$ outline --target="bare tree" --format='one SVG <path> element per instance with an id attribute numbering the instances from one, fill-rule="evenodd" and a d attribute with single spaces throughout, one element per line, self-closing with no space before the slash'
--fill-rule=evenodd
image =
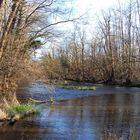
<path id="1" fill-rule="evenodd" d="M 80 18 L 65 18 L 65 15 L 69 13 L 69 10 L 63 9 L 65 8 L 60 5 L 65 2 L 63 2 L 51 0 L 52 1 L 44 0 L 39 1 L 11 0 L 6 0 L 5 3 L 6 3 L 2 8 L 1 5 L 3 1 L 0 1 L 0 14 L 1 18 L 0 21 L 0 25 L 2 25 L 0 34 L 0 90 L 0 94 L 1 100 L 0 109 L 3 109 L 12 104 L 17 104 L 18 102 L 16 98 L 16 94 L 15 93 L 17 85 L 16 84 L 19 79 L 21 79 L 24 69 L 27 68 L 26 66 L 32 57 L 32 53 L 42 45 L 41 41 L 42 39 L 45 43 L 48 38 L 52 37 L 56 34 L 57 34 L 54 29 L 56 25 L 63 23 L 71 22 Z M 5 7 L 8 6 L 8 9 Z"/>

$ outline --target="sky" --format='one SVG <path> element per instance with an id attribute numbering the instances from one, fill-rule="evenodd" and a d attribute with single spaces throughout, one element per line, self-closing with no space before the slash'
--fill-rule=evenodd
<path id="1" fill-rule="evenodd" d="M 119 3 L 122 5 L 120 6 L 125 5 L 126 1 L 129 1 L 127 0 L 73 0 L 71 1 L 71 0 L 69 1 L 67 6 L 70 7 L 72 6 L 74 10 L 73 15 L 74 13 L 74 17 L 77 17 L 82 15 L 86 13 L 87 14 L 89 19 L 88 18 L 89 24 L 90 26 L 86 27 L 82 27 L 87 29 L 85 30 L 91 30 L 92 26 L 92 24 L 94 29 L 94 24 L 96 24 L 95 22 L 99 16 L 101 16 L 103 10 L 105 11 L 110 8 L 114 8 Z M 71 31 L 71 26 L 74 24 L 68 23 L 64 24 L 66 25 L 62 24 L 58 25 L 58 27 L 61 31 L 61 29 L 64 30 L 70 29 Z M 38 53 L 42 53 L 40 49 L 38 52 Z"/>
<path id="2" fill-rule="evenodd" d="M 102 10 L 104 10 L 108 8 L 112 7 L 118 3 L 119 1 L 121 4 L 121 5 L 125 3 L 127 0 L 75 0 L 75 7 L 77 7 L 77 12 L 80 13 L 88 11 L 86 10 L 91 10 L 97 12 L 97 13 L 101 11 Z"/>
<path id="3" fill-rule="evenodd" d="M 78 17 L 82 15 L 86 15 L 84 16 L 88 17 L 89 24 L 92 25 L 97 24 L 95 23 L 100 16 L 102 16 L 103 11 L 107 11 L 106 10 L 111 8 L 115 8 L 118 4 L 119 3 L 122 5 L 120 6 L 125 5 L 126 1 L 130 1 L 128 0 L 71 0 L 69 1 L 67 6 L 69 7 L 73 7 L 73 17 Z M 70 28 L 71 24 L 72 23 L 66 23 L 64 27 L 62 24 L 63 30 Z M 61 29 L 61 25 L 57 25 L 60 27 Z M 58 19 L 59 21 L 59 18 Z"/>

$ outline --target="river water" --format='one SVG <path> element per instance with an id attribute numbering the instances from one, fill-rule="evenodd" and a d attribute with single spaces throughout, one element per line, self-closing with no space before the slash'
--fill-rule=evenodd
<path id="1" fill-rule="evenodd" d="M 42 110 L 40 114 L 32 115 L 34 116 L 27 117 L 22 120 L 18 122 L 13 126 L 7 126 L 0 128 L 0 140 L 140 140 L 140 88 L 131 88 L 115 86 L 96 85 L 96 91 L 65 90 L 58 87 L 48 86 L 40 82 L 23 85 L 18 91 L 17 96 L 21 102 L 26 102 L 28 97 L 41 100 L 50 98 L 51 97 L 55 98 L 56 102 L 52 105 L 44 104 L 38 106 Z"/>

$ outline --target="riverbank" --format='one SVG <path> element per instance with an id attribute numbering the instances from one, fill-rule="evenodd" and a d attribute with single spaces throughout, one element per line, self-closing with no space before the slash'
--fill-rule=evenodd
<path id="1" fill-rule="evenodd" d="M 50 82 L 50 81 L 45 82 L 47 81 L 43 81 L 44 83 L 49 84 L 53 84 L 57 86 L 63 86 L 61 87 L 68 86 L 74 86 L 72 87 L 76 86 L 74 87 L 78 86 L 76 87 L 84 86 L 91 87 L 95 85 L 95 86 L 98 85 L 102 84 L 104 85 L 111 86 L 115 86 L 130 87 L 139 87 L 140 89 L 140 81 L 133 81 L 129 83 L 128 83 L 125 81 L 120 81 L 118 80 L 114 82 L 97 81 L 75 81 L 67 80 L 55 81 L 56 80 Z"/>
<path id="2" fill-rule="evenodd" d="M 39 111 L 39 109 L 34 106 L 30 104 L 21 104 L 14 106 L 10 107 L 4 112 L 0 112 L 0 126 L 7 125 L 12 125 L 17 121 L 27 116 L 38 113 Z"/>

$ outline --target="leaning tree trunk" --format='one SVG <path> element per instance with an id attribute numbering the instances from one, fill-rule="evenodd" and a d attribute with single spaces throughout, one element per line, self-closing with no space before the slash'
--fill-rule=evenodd
<path id="1" fill-rule="evenodd" d="M 14 91 L 11 95 L 11 93 L 7 94 L 3 93 L 0 94 L 0 120 L 6 119 L 7 116 L 6 111 L 6 110 L 12 106 L 20 104 L 19 103 L 17 100 L 15 92 Z"/>
<path id="2" fill-rule="evenodd" d="M 7 47 L 5 43 L 6 43 L 7 37 L 12 24 L 14 19 L 16 16 L 17 11 L 19 6 L 21 2 L 21 0 L 16 0 L 18 1 L 13 1 L 12 9 L 10 14 L 9 15 L 7 22 L 3 31 L 2 38 L 1 36 L 0 43 L 0 59 L 4 53 L 4 52 L 6 48 Z"/>
<path id="3" fill-rule="evenodd" d="M 6 77 L 2 77 L 4 78 L 0 79 L 0 120 L 5 118 L 6 117 L 6 113 L 5 113 L 7 109 L 11 107 L 12 106 L 19 104 L 19 103 L 16 96 L 16 84 L 13 82 L 14 81 Z"/>

